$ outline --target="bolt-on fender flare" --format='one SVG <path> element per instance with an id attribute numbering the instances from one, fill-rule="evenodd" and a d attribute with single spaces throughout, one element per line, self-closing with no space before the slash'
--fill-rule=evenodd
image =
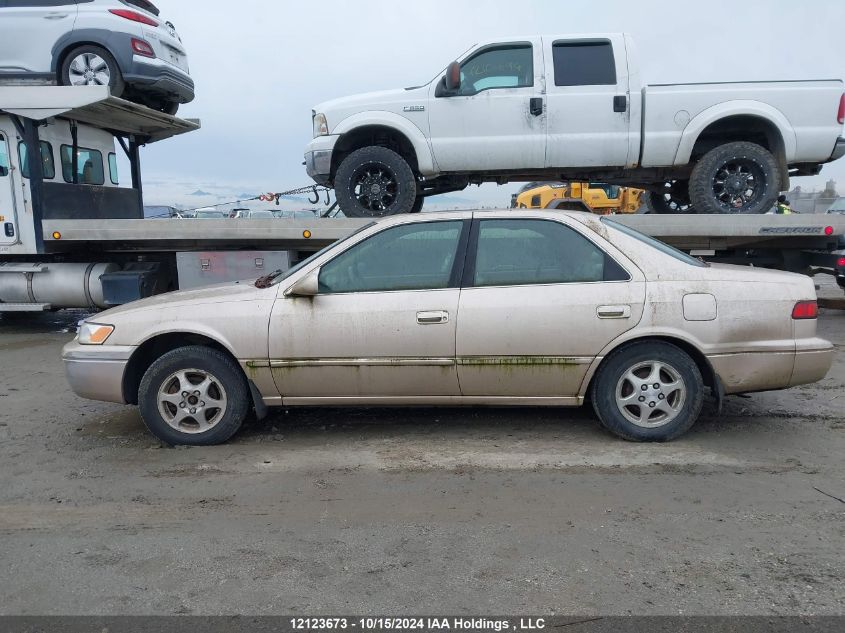
<path id="1" fill-rule="evenodd" d="M 688 123 L 683 132 L 674 160 L 674 165 L 687 165 L 690 161 L 694 147 L 703 131 L 711 125 L 729 117 L 740 116 L 756 117 L 774 126 L 780 134 L 784 145 L 786 163 L 792 162 L 797 154 L 797 140 L 794 128 L 782 112 L 772 106 L 762 102 L 750 100 L 735 100 L 718 104 L 701 112 Z"/>
<path id="2" fill-rule="evenodd" d="M 368 111 L 349 116 L 334 127 L 330 132 L 334 135 L 343 135 L 364 127 L 377 126 L 391 129 L 403 135 L 410 142 L 414 149 L 420 174 L 429 177 L 438 175 L 440 171 L 436 168 L 430 143 L 421 129 L 410 120 L 395 113 L 387 111 Z"/>

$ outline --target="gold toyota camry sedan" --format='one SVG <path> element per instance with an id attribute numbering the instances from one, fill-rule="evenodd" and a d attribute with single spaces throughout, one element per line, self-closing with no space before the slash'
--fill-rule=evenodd
<path id="1" fill-rule="evenodd" d="M 801 275 L 743 267 L 707 264 L 608 219 L 582 213 L 501 211 L 394 216 L 372 224 L 287 271 L 259 279 L 158 296 L 98 314 L 81 325 L 77 339 L 66 346 L 63 357 L 70 386 L 83 398 L 138 405 L 145 423 L 158 438 L 172 444 L 211 445 L 230 439 L 253 408 L 260 417 L 273 406 L 462 406 L 579 406 L 589 399 L 602 426 L 619 437 L 636 441 L 668 441 L 684 433 L 698 418 L 707 391 L 718 399 L 730 394 L 782 389 L 821 380 L 832 366 L 833 345 L 816 337 L 817 304 L 813 281 Z"/>

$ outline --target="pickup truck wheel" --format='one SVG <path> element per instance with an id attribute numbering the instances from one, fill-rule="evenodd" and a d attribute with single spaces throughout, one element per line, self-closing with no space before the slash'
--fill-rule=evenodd
<path id="1" fill-rule="evenodd" d="M 107 50 L 98 46 L 87 45 L 71 50 L 67 55 L 62 64 L 59 78 L 62 85 L 69 86 L 109 85 L 112 96 L 121 98 L 125 89 L 125 83 L 120 68 L 115 59 Z"/>
<path id="2" fill-rule="evenodd" d="M 417 196 L 417 186 L 416 179 L 407 161 L 395 152 L 385 147 L 371 146 L 354 151 L 341 162 L 336 174 L 334 184 L 339 205 L 347 216 L 356 217 L 377 217 L 412 212 Z"/>
<path id="3" fill-rule="evenodd" d="M 649 193 L 649 200 L 650 206 L 653 212 L 659 214 L 691 214 L 695 213 L 694 207 L 692 206 L 689 195 L 689 187 L 688 182 L 680 181 L 671 181 L 666 183 L 661 191 L 654 191 Z"/>
<path id="4" fill-rule="evenodd" d="M 143 377 L 139 389 L 138 403 L 143 420 L 151 432 L 162 441 L 172 445 L 184 445 L 205 446 L 223 443 L 233 436 L 241 426 L 249 410 L 251 402 L 248 384 L 241 370 L 229 357 L 217 350 L 202 346 L 188 346 L 168 352 L 153 363 Z"/>
<path id="5" fill-rule="evenodd" d="M 418 195 L 411 209 L 410 213 L 418 213 L 422 210 L 425 200 L 423 196 Z"/>
<path id="6" fill-rule="evenodd" d="M 773 207 L 780 190 L 780 172 L 777 161 L 769 151 L 757 144 L 745 142 L 735 142 L 718 147 L 707 153 L 694 167 L 690 181 L 690 198 L 699 213 L 730 213 L 759 214 L 768 212 Z"/>
<path id="7" fill-rule="evenodd" d="M 592 386 L 591 397 L 595 411 L 602 425 L 609 431 L 626 440 L 642 442 L 662 442 L 672 440 L 686 432 L 698 418 L 703 404 L 703 379 L 695 362 L 683 351 L 674 345 L 659 341 L 643 341 L 623 348 L 611 354 L 601 366 Z"/>

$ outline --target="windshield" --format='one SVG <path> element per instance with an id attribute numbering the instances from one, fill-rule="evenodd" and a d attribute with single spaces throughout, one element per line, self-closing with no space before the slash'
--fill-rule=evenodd
<path id="1" fill-rule="evenodd" d="M 693 257 L 663 242 L 615 221 L 602 217 L 601 221 L 611 227 L 652 247 L 667 255 L 687 264 L 698 267 L 708 267 L 708 264 L 699 259 Z"/>
<path id="2" fill-rule="evenodd" d="M 277 284 L 288 278 L 311 263 L 318 258 L 376 224 L 375 222 L 370 222 L 343 239 L 333 243 L 313 254 L 286 271 L 278 270 L 266 276 L 256 280 L 255 285 L 260 288 L 266 288 Z"/>

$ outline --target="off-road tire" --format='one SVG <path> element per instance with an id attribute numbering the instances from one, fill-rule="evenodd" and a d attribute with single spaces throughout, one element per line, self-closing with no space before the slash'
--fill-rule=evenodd
<path id="1" fill-rule="evenodd" d="M 750 214 L 763 214 L 771 210 L 780 192 L 781 186 L 780 168 L 774 156 L 762 146 L 748 142 L 736 142 L 723 145 L 708 152 L 695 166 L 692 172 L 689 185 L 691 202 L 698 213 L 711 214 L 735 213 Z M 720 203 L 714 189 L 714 181 L 719 170 L 732 160 L 744 160 L 756 165 L 762 178 L 762 189 L 750 205 L 736 210 L 726 207 Z"/>
<path id="2" fill-rule="evenodd" d="M 122 97 L 126 88 L 126 84 L 120 67 L 112 54 L 102 47 L 93 45 L 85 45 L 73 49 L 65 56 L 59 72 L 59 80 L 61 85 L 68 86 L 73 85 L 70 78 L 70 66 L 74 59 L 84 54 L 94 54 L 99 56 L 105 61 L 108 66 L 110 77 L 109 84 L 111 95 L 115 97 Z"/>
<path id="3" fill-rule="evenodd" d="M 252 405 L 249 387 L 243 372 L 233 360 L 218 350 L 203 346 L 187 346 L 165 353 L 151 365 L 141 380 L 138 396 L 139 408 L 143 419 L 150 432 L 163 442 L 172 445 L 208 446 L 226 442 L 239 430 Z M 227 404 L 223 416 L 210 430 L 195 434 L 178 431 L 167 423 L 159 410 L 158 395 L 163 383 L 175 372 L 189 369 L 207 371 L 219 380 L 225 390 Z"/>
<path id="4" fill-rule="evenodd" d="M 590 398 L 599 421 L 605 429 L 626 440 L 637 442 L 666 442 L 681 436 L 693 425 L 700 415 L 704 394 L 704 385 L 700 370 L 693 359 L 685 352 L 672 344 L 660 341 L 644 341 L 631 344 L 611 353 L 601 365 L 592 384 Z M 681 378 L 687 391 L 678 416 L 663 426 L 648 428 L 636 425 L 625 417 L 617 403 L 616 394 L 619 383 L 628 371 L 639 364 L 656 361 L 671 366 Z"/>
<path id="5" fill-rule="evenodd" d="M 334 186 L 337 199 L 346 216 L 368 218 L 407 213 L 411 213 L 417 198 L 417 181 L 407 161 L 397 153 L 385 147 L 371 146 L 356 150 L 347 156 L 339 166 L 334 179 Z M 381 170 L 390 175 L 396 186 L 394 201 L 384 209 L 376 210 L 363 206 L 354 194 L 355 182 L 361 177 L 360 170 L 372 165 L 373 170 Z"/>
<path id="6" fill-rule="evenodd" d="M 649 213 L 662 214 L 670 214 L 687 215 L 696 213 L 695 207 L 689 201 L 688 187 L 687 183 L 682 182 L 672 181 L 671 186 L 669 182 L 662 191 L 649 191 L 646 197 L 646 200 L 650 209 Z M 671 200 L 666 200 L 666 195 L 672 196 Z"/>

